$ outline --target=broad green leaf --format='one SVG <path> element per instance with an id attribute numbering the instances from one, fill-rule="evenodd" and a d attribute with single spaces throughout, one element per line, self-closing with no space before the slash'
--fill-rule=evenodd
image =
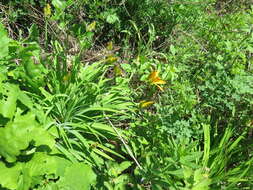
<path id="1" fill-rule="evenodd" d="M 120 174 L 126 169 L 132 165 L 133 164 L 129 161 L 123 161 L 123 162 L 119 164 L 116 162 L 108 161 L 107 164 L 109 169 L 108 172 L 109 175 L 112 176 L 116 177 L 120 175 L 118 174 Z"/>
<path id="2" fill-rule="evenodd" d="M 4 128 L 0 128 L 0 155 L 1 155 L 6 158 L 7 162 L 12 162 L 16 161 L 16 156 L 18 156 L 19 155 L 21 150 L 25 150 L 29 145 L 29 143 L 33 140 L 37 146 L 44 145 L 46 145 L 50 147 L 48 148 L 52 148 L 54 144 L 54 139 L 42 128 L 41 127 L 35 119 L 35 115 L 33 113 L 29 112 L 25 115 L 21 115 L 18 111 L 14 119 L 14 121 L 9 121 Z"/>
<path id="3" fill-rule="evenodd" d="M 38 127 L 33 130 L 34 136 L 31 138 L 35 141 L 35 145 L 38 146 L 42 145 L 46 145 L 50 148 L 52 149 L 55 144 L 55 141 L 52 135 L 50 135 L 50 133 L 45 130 L 46 129 L 40 128 Z"/>
<path id="4" fill-rule="evenodd" d="M 35 190 L 60 190 L 60 188 L 58 186 L 55 182 L 51 182 L 46 185 L 47 186 L 40 187 L 37 189 Z"/>
<path id="5" fill-rule="evenodd" d="M 37 184 L 41 183 L 41 179 L 42 180 L 44 175 L 46 175 L 55 174 L 56 172 L 57 166 L 56 161 L 54 156 L 50 156 L 45 153 L 40 152 L 36 152 L 33 156 L 31 160 L 29 162 L 21 164 L 23 165 L 21 172 L 22 175 L 20 175 L 19 180 L 19 184 L 17 189 L 23 190 L 27 190 L 32 188 Z"/>
<path id="6" fill-rule="evenodd" d="M 4 27 L 0 22 L 0 59 L 2 59 L 7 56 L 8 56 L 9 52 L 9 44 L 10 40 L 7 35 L 7 33 L 4 28 Z"/>
<path id="7" fill-rule="evenodd" d="M 118 171 L 122 172 L 128 168 L 132 165 L 132 162 L 128 161 L 123 161 L 123 162 L 119 164 Z"/>
<path id="8" fill-rule="evenodd" d="M 172 46 L 171 44 L 170 49 L 170 51 L 174 57 L 175 53 L 176 55 L 176 50 L 173 44 Z"/>
<path id="9" fill-rule="evenodd" d="M 33 180 L 29 172 L 29 169 L 27 168 L 22 168 L 22 176 L 21 174 L 19 178 L 17 190 L 29 190 L 29 188 L 30 188 L 32 184 L 32 180 Z"/>
<path id="10" fill-rule="evenodd" d="M 211 184 L 211 180 L 207 178 L 203 178 L 205 179 L 201 179 L 203 180 L 201 181 L 192 187 L 192 190 L 209 190 L 209 185 Z"/>
<path id="11" fill-rule="evenodd" d="M 192 190 L 208 190 L 209 188 L 210 183 L 211 185 L 211 180 L 209 179 L 207 174 L 202 173 L 202 169 L 199 169 L 195 171 L 194 174 L 194 188 L 193 186 Z"/>
<path id="12" fill-rule="evenodd" d="M 181 169 L 177 169 L 179 170 L 169 171 L 166 172 L 170 174 L 171 174 L 183 179 L 184 177 L 184 172 L 183 171 L 185 170 Z"/>
<path id="13" fill-rule="evenodd" d="M 55 174 L 57 170 L 57 165 L 56 160 L 54 156 L 50 156 L 46 154 L 48 153 L 38 152 L 36 152 L 31 160 L 23 166 L 29 170 L 30 177 L 31 176 L 33 177 L 42 175 L 47 174 L 47 175 L 51 174 Z"/>
<path id="14" fill-rule="evenodd" d="M 185 180 L 186 179 L 190 178 L 193 174 L 193 170 L 189 167 L 185 166 L 187 167 L 184 167 L 183 171 L 184 175 Z"/>
<path id="15" fill-rule="evenodd" d="M 55 8 L 59 9 L 64 10 L 66 6 L 66 2 L 65 1 L 57 0 L 52 0 L 52 4 L 53 4 Z"/>
<path id="16" fill-rule="evenodd" d="M 92 184 L 94 184 L 96 180 L 96 174 L 95 174 L 90 166 L 86 164 L 82 163 L 76 163 L 71 166 L 67 168 L 66 167 L 65 176 L 60 180 L 59 185 L 60 185 L 62 190 L 89 190 Z"/>
<path id="17" fill-rule="evenodd" d="M 15 85 L 7 83 L 3 84 L 1 84 L 0 89 L 0 95 L 2 94 L 3 99 L 0 99 L 0 115 L 1 113 L 4 117 L 9 118 L 11 119 L 14 115 L 16 108 L 16 103 L 20 89 Z"/>
<path id="18" fill-rule="evenodd" d="M 30 109 L 32 109 L 33 105 L 33 102 L 31 100 L 24 92 L 20 91 L 20 93 L 18 93 L 18 99 L 19 101 Z"/>
<path id="19" fill-rule="evenodd" d="M 6 158 L 7 162 L 12 162 L 16 161 L 16 156 L 18 156 L 19 155 L 21 150 L 23 150 L 27 148 L 31 139 L 31 133 L 33 129 L 37 124 L 35 120 L 35 115 L 31 114 L 33 113 L 29 113 L 25 115 L 17 115 L 14 120 L 7 123 L 6 127 L 2 128 L 0 128 L 0 155 L 1 155 Z"/>
<path id="20" fill-rule="evenodd" d="M 0 162 L 0 185 L 5 188 L 11 189 L 12 190 L 16 190 L 18 185 L 18 179 L 21 172 L 21 164 L 18 164 L 13 167 L 6 167 L 4 163 L 2 162 Z"/>
<path id="21" fill-rule="evenodd" d="M 116 184 L 114 189 L 117 189 L 122 190 L 120 189 L 124 190 L 126 186 L 126 184 L 130 181 L 130 177 L 126 174 L 123 174 L 113 180 L 115 184 Z"/>
<path id="22" fill-rule="evenodd" d="M 68 159 L 60 157 L 56 157 L 55 155 L 54 160 L 55 158 L 55 163 L 57 166 L 56 173 L 54 173 L 58 176 L 64 176 L 65 170 L 66 168 L 72 165 L 71 161 L 68 160 Z"/>
<path id="23" fill-rule="evenodd" d="M 3 187 L 13 190 L 27 190 L 33 188 L 35 185 L 40 184 L 45 175 L 47 176 L 51 175 L 60 176 L 64 176 L 65 169 L 71 165 L 71 162 L 66 159 L 60 157 L 48 155 L 49 154 L 41 152 L 37 152 L 33 155 L 32 159 L 27 162 L 20 162 L 12 167 L 7 167 L 2 163 L 0 161 L 0 185 Z"/>
<path id="24" fill-rule="evenodd" d="M 110 24 L 114 24 L 115 22 L 119 21 L 119 19 L 116 13 L 112 13 L 114 14 L 110 14 L 106 17 L 106 21 Z"/>

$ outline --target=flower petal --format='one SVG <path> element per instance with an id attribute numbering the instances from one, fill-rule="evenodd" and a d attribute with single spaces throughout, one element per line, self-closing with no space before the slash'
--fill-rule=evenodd
<path id="1" fill-rule="evenodd" d="M 158 88 L 160 90 L 163 92 L 164 90 L 160 85 L 156 84 L 155 84 Z"/>
<path id="2" fill-rule="evenodd" d="M 149 76 L 148 79 L 149 79 L 151 83 L 158 77 L 159 72 L 157 71 L 152 71 Z"/>
<path id="3" fill-rule="evenodd" d="M 158 77 L 151 83 L 156 84 L 166 84 L 166 81 L 163 80 Z"/>
<path id="4" fill-rule="evenodd" d="M 140 105 L 139 103 L 140 108 L 145 108 L 150 106 L 156 102 L 152 101 L 147 101 L 143 100 L 145 101 L 140 101 Z"/>

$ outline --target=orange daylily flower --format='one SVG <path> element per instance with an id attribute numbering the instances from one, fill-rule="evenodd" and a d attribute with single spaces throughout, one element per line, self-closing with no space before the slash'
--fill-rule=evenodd
<path id="1" fill-rule="evenodd" d="M 152 71 L 149 76 L 148 78 L 150 82 L 152 85 L 156 85 L 162 92 L 163 90 L 163 88 L 159 85 L 166 84 L 166 81 L 162 80 L 158 75 L 159 75 L 159 71 Z"/>

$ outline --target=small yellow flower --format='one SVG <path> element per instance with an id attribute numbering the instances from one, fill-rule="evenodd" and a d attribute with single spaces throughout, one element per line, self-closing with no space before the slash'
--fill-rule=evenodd
<path id="1" fill-rule="evenodd" d="M 145 108 L 150 106 L 154 104 L 156 102 L 152 101 L 148 101 L 145 100 L 141 101 L 140 100 L 139 107 L 141 108 Z"/>
<path id="2" fill-rule="evenodd" d="M 105 60 L 105 62 L 109 63 L 113 63 L 117 61 L 118 59 L 118 58 L 112 55 L 109 55 Z"/>
<path id="3" fill-rule="evenodd" d="M 63 76 L 63 80 L 64 82 L 68 82 L 71 78 L 71 73 L 70 72 L 68 73 L 67 74 Z"/>
<path id="4" fill-rule="evenodd" d="M 117 64 L 114 66 L 114 70 L 115 76 L 123 76 L 123 71 L 121 67 Z"/>
<path id="5" fill-rule="evenodd" d="M 157 71 L 152 71 L 149 76 L 148 78 L 150 82 L 151 85 L 156 85 L 162 92 L 163 90 L 163 88 L 159 85 L 166 84 L 166 81 L 162 80 L 158 75 L 159 75 L 159 72 Z"/>
<path id="6" fill-rule="evenodd" d="M 94 21 L 86 27 L 86 31 L 91 32 L 94 30 L 95 30 L 96 25 L 96 21 Z"/>
<path id="7" fill-rule="evenodd" d="M 107 43 L 107 45 L 106 49 L 109 51 L 113 50 L 113 45 L 112 41 L 111 41 Z"/>
<path id="8" fill-rule="evenodd" d="M 46 5 L 43 10 L 44 10 L 44 14 L 47 18 L 48 17 L 51 15 L 51 8 L 50 4 L 46 4 Z"/>

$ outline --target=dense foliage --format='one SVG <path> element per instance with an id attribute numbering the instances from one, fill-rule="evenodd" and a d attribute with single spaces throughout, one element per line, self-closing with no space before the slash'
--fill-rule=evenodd
<path id="1" fill-rule="evenodd" d="M 253 21 L 253 7 L 249 1 L 245 0 L 232 1 L 228 0 L 185 1 L 145 0 L 94 0 L 51 0 L 37 0 L 8 1 L 2 0 L 0 6 L 0 190 L 85 190 L 91 189 L 105 190 L 145 189 L 163 190 L 253 189 Z"/>

